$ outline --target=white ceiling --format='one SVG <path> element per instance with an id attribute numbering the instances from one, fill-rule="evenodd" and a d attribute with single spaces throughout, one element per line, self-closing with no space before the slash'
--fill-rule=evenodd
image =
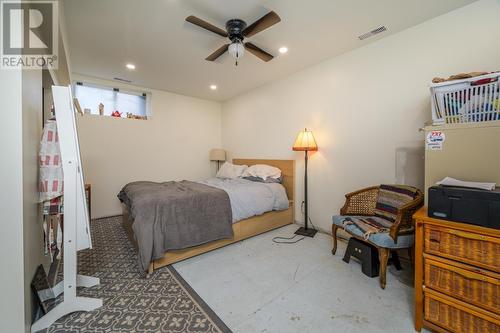
<path id="1" fill-rule="evenodd" d="M 84 0 L 64 0 L 64 6 L 71 67 L 73 72 L 105 79 L 117 77 L 128 79 L 135 85 L 214 100 L 223 101 L 263 84 L 329 58 L 359 47 L 470 3 L 475 0 L 247 0 Z M 227 53 L 214 62 L 204 61 L 206 57 L 228 40 L 183 21 L 187 16 L 194 15 L 222 28 L 228 19 L 241 18 L 249 24 L 273 9 L 282 18 L 281 22 L 248 40 L 277 57 L 266 63 L 248 53 L 240 60 L 238 67 L 234 67 L 234 61 Z M 389 31 L 360 42 L 356 36 L 383 25 L 387 27 Z M 282 46 L 288 46 L 289 52 L 285 55 L 279 55 L 278 48 Z M 136 71 L 128 71 L 125 66 L 129 61 L 137 66 Z M 213 83 L 219 88 L 214 92 L 208 88 Z"/>

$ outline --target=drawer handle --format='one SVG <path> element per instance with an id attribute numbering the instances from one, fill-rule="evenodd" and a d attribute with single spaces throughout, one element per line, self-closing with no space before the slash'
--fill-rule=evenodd
<path id="1" fill-rule="evenodd" d="M 486 240 L 486 237 L 483 235 L 468 233 L 457 230 L 451 229 L 450 229 L 446 231 L 450 234 L 464 238 L 466 238 L 476 240 Z"/>

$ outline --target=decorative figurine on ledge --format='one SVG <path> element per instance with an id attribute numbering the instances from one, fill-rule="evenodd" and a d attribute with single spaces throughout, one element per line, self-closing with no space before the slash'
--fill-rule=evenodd
<path id="1" fill-rule="evenodd" d="M 111 114 L 112 117 L 121 117 L 121 114 L 123 113 L 121 113 L 116 110 L 117 111 L 115 111 L 112 113 Z"/>
<path id="2" fill-rule="evenodd" d="M 143 120 L 147 120 L 147 116 L 134 115 L 133 113 L 127 112 L 126 115 L 128 119 L 134 119 Z"/>
<path id="3" fill-rule="evenodd" d="M 102 103 L 100 103 L 98 107 L 99 107 L 99 112 L 100 116 L 103 116 L 104 114 L 104 104 Z"/>

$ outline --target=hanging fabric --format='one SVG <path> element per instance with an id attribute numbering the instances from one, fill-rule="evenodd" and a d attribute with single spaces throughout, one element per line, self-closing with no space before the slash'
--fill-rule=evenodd
<path id="1" fill-rule="evenodd" d="M 45 124 L 40 145 L 39 156 L 39 200 L 43 205 L 43 210 L 44 220 L 43 224 L 44 238 L 44 254 L 49 256 L 52 262 L 55 253 L 60 254 L 60 227 L 63 210 L 63 187 L 64 183 L 58 133 L 55 119 L 48 119 Z"/>
<path id="2" fill-rule="evenodd" d="M 40 170 L 39 177 L 39 198 L 40 202 L 49 202 L 52 200 L 61 196 L 63 192 L 63 173 L 56 121 L 49 118 L 45 124 L 41 141 L 39 155 L 39 164 Z M 54 200 L 51 205 L 55 204 Z"/>

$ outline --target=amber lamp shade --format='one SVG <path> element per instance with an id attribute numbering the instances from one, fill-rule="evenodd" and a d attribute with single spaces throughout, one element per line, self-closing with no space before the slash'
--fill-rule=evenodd
<path id="1" fill-rule="evenodd" d="M 305 129 L 303 131 L 299 132 L 299 133 L 295 142 L 292 148 L 295 151 L 317 151 L 318 149 L 313 133 L 309 130 Z"/>

